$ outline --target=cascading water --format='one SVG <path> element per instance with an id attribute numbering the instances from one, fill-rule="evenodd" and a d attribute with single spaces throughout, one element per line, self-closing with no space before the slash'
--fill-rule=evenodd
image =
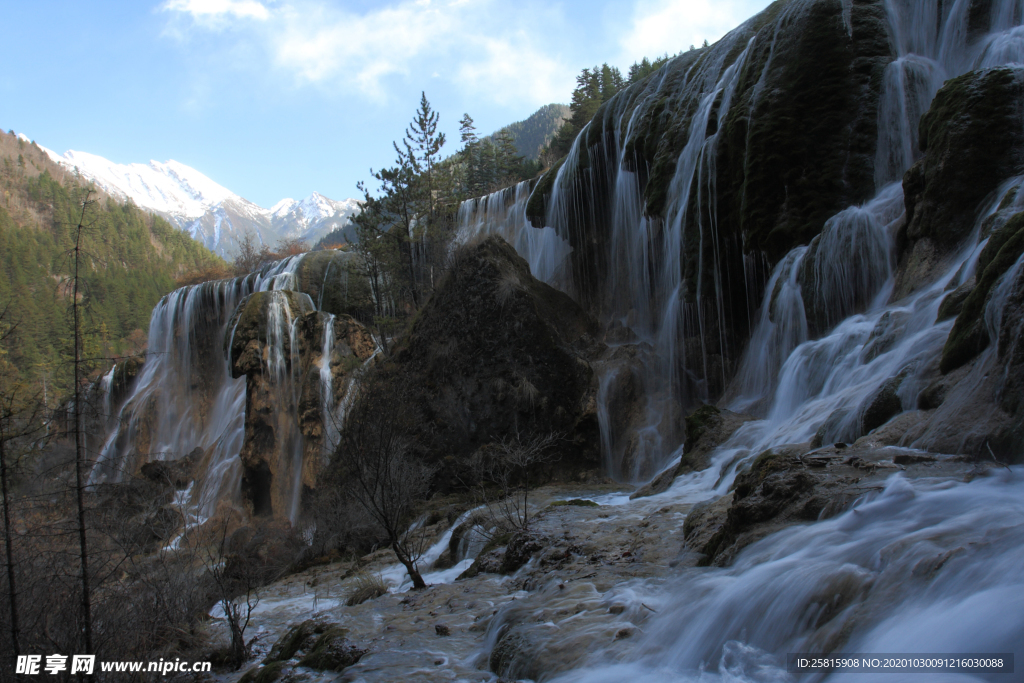
<path id="1" fill-rule="evenodd" d="M 875 196 L 826 220 L 818 237 L 779 259 L 760 295 L 760 310 L 751 317 L 751 338 L 722 404 L 762 418 L 745 424 L 712 455 L 710 468 L 677 478 L 667 497 L 690 503 L 727 493 L 738 471 L 754 456 L 775 445 L 854 440 L 866 432 L 865 415 L 875 395 L 889 386 L 905 410 L 916 407 L 928 366 L 935 367 L 954 321 L 936 319 L 944 297 L 973 278 L 982 248 L 981 225 L 1021 212 L 1020 178 L 1010 179 L 980 208 L 975 231 L 936 278 L 894 302 L 895 236 L 904 219 L 903 175 L 920 156 L 917 124 L 945 80 L 972 70 L 1024 61 L 1024 1 L 992 0 L 980 18 L 967 1 L 884 0 L 892 57 L 882 76 L 873 169 Z M 1022 472 L 1017 469 L 968 483 L 891 477 L 880 494 L 866 497 L 840 518 L 778 533 L 745 550 L 730 570 L 697 570 L 654 592 L 661 612 L 624 660 L 604 659 L 599 647 L 592 667 L 558 678 L 566 681 L 787 680 L 784 653 L 797 651 L 928 652 L 1013 652 L 1024 636 L 1020 596 L 1024 516 Z M 640 106 L 602 109 L 613 133 L 595 140 L 590 125 L 581 132 L 550 189 L 545 223 L 566 238 L 585 212 L 588 230 L 606 235 L 606 252 L 597 247 L 591 261 L 607 260 L 602 288 L 584 280 L 587 268 L 568 269 L 575 279 L 558 284 L 579 298 L 587 290 L 606 324 L 619 321 L 656 349 L 645 389 L 653 398 L 669 383 L 675 403 L 714 396 L 707 387 L 725 367 L 715 365 L 724 311 L 722 279 L 738 275 L 718 270 L 717 214 L 714 159 L 720 122 L 728 116 L 736 75 L 748 53 L 735 45 L 740 28 L 696 67 L 691 61 L 683 81 L 692 111 L 687 141 L 677 160 L 662 220 L 644 215 L 642 174 L 625 152 Z M 1020 339 L 1021 323 L 1008 324 L 1003 310 L 1020 291 L 1024 259 L 1018 259 L 993 288 L 983 318 L 992 343 L 961 384 L 1000 388 Z M 623 474 L 641 478 L 668 460 L 675 444 L 665 444 L 660 453 L 644 455 L 648 465 Z M 781 3 L 774 19 L 775 35 L 810 2 Z M 685 366 L 684 339 L 700 339 L 703 368 Z M 931 418 L 933 426 L 955 416 L 965 405 L 949 400 Z M 672 64 L 644 91 L 670 102 L 672 93 L 660 91 Z M 599 187 L 615 198 L 612 211 L 593 210 Z M 927 430 L 903 445 L 925 449 L 933 435 Z M 697 259 L 695 278 L 685 277 L 682 258 Z M 852 36 L 851 3 L 843 3 L 843 20 Z M 712 61 L 739 53 L 730 66 Z M 765 69 L 752 97 L 760 98 Z M 474 231 L 503 232 L 485 224 Z"/>
<path id="2" fill-rule="evenodd" d="M 1018 652 L 1024 631 L 1024 578 L 1019 570 L 1024 554 L 1024 474 L 1017 470 L 968 483 L 921 481 L 911 483 L 896 474 L 880 494 L 863 499 L 843 516 L 809 526 L 787 529 L 749 548 L 726 570 L 691 570 L 672 581 L 675 590 L 640 584 L 633 588 L 660 612 L 645 627 L 646 634 L 626 661 L 600 661 L 555 680 L 596 682 L 629 680 L 641 682 L 708 681 L 752 682 L 798 680 L 786 672 L 786 652 Z M 834 676 L 810 676 L 799 680 L 909 680 L 905 675 L 847 673 Z M 957 681 L 1002 680 L 1005 676 L 935 675 L 921 679 Z"/>
<path id="3" fill-rule="evenodd" d="M 294 521 L 299 511 L 303 449 L 297 424 L 299 404 L 297 318 L 302 311 L 293 311 L 286 292 L 297 288 L 296 275 L 302 256 L 293 256 L 268 266 L 249 276 L 180 288 L 160 300 L 151 317 L 147 360 L 90 475 L 90 484 L 117 481 L 146 461 L 178 459 L 199 449 L 202 454 L 196 468 L 203 476 L 191 490 L 190 504 L 202 518 L 211 516 L 220 500 L 238 501 L 243 467 L 239 459 L 245 432 L 246 378 L 232 378 L 229 353 L 235 329 L 229 325 L 242 299 L 255 292 L 270 292 L 266 334 L 267 352 L 266 363 L 268 384 L 280 409 L 277 413 L 279 446 L 291 461 L 288 486 L 288 517 Z M 333 348 L 333 330 L 328 323 L 324 343 L 324 365 L 330 373 L 329 361 Z M 303 310 L 314 309 L 307 294 L 296 294 Z"/>
<path id="4" fill-rule="evenodd" d="M 511 244 L 530 265 L 531 273 L 538 279 L 554 286 L 564 286 L 566 275 L 563 268 L 565 259 L 572 248 L 550 228 L 535 229 L 526 216 L 526 207 L 530 194 L 530 182 L 524 181 L 511 188 L 507 188 L 484 197 L 469 200 L 461 204 L 458 211 L 458 227 L 454 244 L 460 245 L 485 235 L 498 234 Z"/>
<path id="5" fill-rule="evenodd" d="M 543 230 L 536 230 L 526 215 L 527 197 L 526 184 L 465 203 L 459 209 L 461 241 L 483 233 L 503 235 L 529 263 L 535 276 L 579 297 L 591 284 L 572 277 L 565 262 L 570 252 L 568 234 L 584 212 L 602 214 L 594 205 L 596 192 L 580 192 L 579 187 L 598 182 L 612 188 L 609 227 L 609 277 L 595 295 L 605 321 L 621 324 L 655 352 L 645 355 L 643 383 L 647 397 L 644 424 L 636 426 L 643 439 L 621 439 L 612 434 L 606 405 L 598 408 L 610 474 L 629 480 L 647 479 L 663 467 L 680 441 L 670 424 L 679 423 L 679 409 L 707 396 L 706 378 L 710 370 L 708 356 L 722 351 L 706 350 L 704 366 L 698 373 L 684 367 L 679 350 L 688 327 L 705 327 L 706 307 L 716 308 L 721 299 L 721 274 L 713 268 L 713 291 L 704 292 L 705 274 L 699 273 L 696 282 L 698 305 L 693 308 L 682 303 L 683 288 L 695 286 L 684 277 L 683 261 L 687 250 L 718 249 L 714 227 L 714 160 L 718 135 L 705 133 L 711 124 L 726 117 L 750 46 L 726 64 L 735 36 L 727 36 L 725 48 L 715 54 L 713 61 L 687 82 L 686 92 L 700 100 L 671 182 L 666 220 L 653 222 L 644 215 L 638 178 L 625 149 L 638 108 L 633 109 L 631 118 L 614 125 L 614 139 L 597 142 L 601 154 L 584 148 L 592 122 L 580 133 L 555 178 Z M 609 374 L 619 371 L 612 363 L 600 365 L 602 386 L 607 386 Z M 602 168 L 580 168 L 580 158 L 607 160 Z M 686 244 L 694 231 L 698 235 L 699 245 Z M 698 217 L 696 226 L 691 224 L 690 215 L 695 210 Z M 689 201 L 695 187 L 696 207 Z M 665 95 L 655 90 L 651 99 Z M 717 373 L 724 378 L 724 366 Z"/>

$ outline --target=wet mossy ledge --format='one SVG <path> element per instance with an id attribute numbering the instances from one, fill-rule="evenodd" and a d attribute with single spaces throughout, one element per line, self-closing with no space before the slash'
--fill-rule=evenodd
<path id="1" fill-rule="evenodd" d="M 962 307 L 944 346 L 940 368 L 943 373 L 947 373 L 967 363 L 988 347 L 991 341 L 984 319 L 984 310 L 994 287 L 999 280 L 1016 262 L 1024 253 L 1024 212 L 1016 214 L 1000 229 L 993 233 L 978 259 L 977 270 L 979 274 L 976 285 L 963 302 Z"/>
<path id="2" fill-rule="evenodd" d="M 920 146 L 926 155 L 907 172 L 903 182 L 907 212 L 906 228 L 902 243 L 908 249 L 920 240 L 929 240 L 942 252 L 953 250 L 971 234 L 980 203 L 1005 179 L 1024 172 L 1024 68 L 1002 67 L 973 71 L 947 81 L 936 95 L 929 109 L 920 122 Z"/>

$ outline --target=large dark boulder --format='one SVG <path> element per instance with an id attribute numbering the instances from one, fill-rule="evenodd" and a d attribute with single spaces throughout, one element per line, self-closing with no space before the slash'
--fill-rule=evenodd
<path id="1" fill-rule="evenodd" d="M 491 237 L 480 243 L 461 248 L 451 259 L 451 266 L 389 360 L 378 365 L 376 379 L 389 384 L 413 412 L 411 441 L 422 459 L 442 466 L 434 480 L 444 487 L 468 480 L 467 471 L 474 458 L 487 456 L 489 444 L 553 434 L 559 438 L 545 471 L 565 477 L 595 470 L 600 466 L 599 433 L 596 408 L 597 382 L 588 358 L 603 348 L 594 342 L 597 324 L 572 298 L 532 277 L 527 263 L 501 238 Z"/>

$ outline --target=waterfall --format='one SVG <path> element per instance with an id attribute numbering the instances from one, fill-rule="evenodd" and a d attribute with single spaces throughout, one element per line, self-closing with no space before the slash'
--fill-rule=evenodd
<path id="1" fill-rule="evenodd" d="M 149 328 L 147 359 L 89 476 L 90 485 L 120 480 L 146 461 L 177 459 L 201 449 L 198 471 L 202 476 L 192 490 L 191 503 L 203 518 L 211 516 L 220 500 L 239 502 L 242 469 L 239 457 L 245 433 L 245 377 L 232 378 L 228 353 L 234 329 L 229 327 L 235 311 L 244 298 L 253 292 L 294 290 L 301 254 L 263 267 L 259 272 L 242 277 L 184 287 L 165 296 L 153 310 Z M 301 439 L 297 435 L 298 385 L 295 375 L 299 367 L 294 312 L 283 295 L 272 296 L 267 331 L 269 380 L 281 405 L 282 433 L 290 436 L 280 441 L 294 462 L 290 478 L 289 518 L 297 516 L 302 459 Z M 314 308 L 307 294 L 299 295 L 309 309 Z"/>
<path id="2" fill-rule="evenodd" d="M 949 328 L 922 323 L 943 296 L 937 285 L 895 309 L 885 309 L 893 287 L 896 231 L 903 219 L 902 176 L 920 156 L 917 124 L 945 80 L 970 70 L 1024 60 L 1024 1 L 994 0 L 981 28 L 967 1 L 883 0 L 893 56 L 883 71 L 878 103 L 874 169 L 875 196 L 825 220 L 816 239 L 794 249 L 763 276 L 758 253 L 744 254 L 743 272 L 723 267 L 725 251 L 746 250 L 719 232 L 718 172 L 719 134 L 734 105 L 738 86 L 750 59 L 758 30 L 770 34 L 757 83 L 746 89 L 750 112 L 766 94 L 766 84 L 781 32 L 816 3 L 803 1 L 786 2 L 762 29 L 752 20 L 697 57 L 679 56 L 644 84 L 614 97 L 579 134 L 552 181 L 537 184 L 546 197 L 542 231 L 533 226 L 539 217 L 527 213 L 539 197 L 529 196 L 527 183 L 463 203 L 458 213 L 462 240 L 484 233 L 503 235 L 529 263 L 535 275 L 569 293 L 597 314 L 607 328 L 623 326 L 654 351 L 644 355 L 645 423 L 637 427 L 638 439 L 617 438 L 612 432 L 607 405 L 597 407 L 609 474 L 635 482 L 649 478 L 679 453 L 681 412 L 724 395 L 728 407 L 764 417 L 772 411 L 791 426 L 781 430 L 792 438 L 812 436 L 830 415 L 829 436 L 854 436 L 866 400 L 890 376 L 937 353 Z M 649 168 L 638 166 L 633 151 L 641 119 L 665 102 L 692 111 L 666 194 L 663 216 L 650 216 L 645 208 Z M 745 314 L 751 334 L 745 350 L 732 348 L 726 322 Z M 927 346 L 900 359 L 879 349 L 894 337 Z M 622 370 L 613 363 L 599 363 L 600 401 L 610 400 L 612 378 Z M 550 230 L 558 248 L 522 237 Z M 843 3 L 843 21 L 852 37 L 852 3 Z M 899 390 L 912 408 L 913 376 Z M 746 313 L 741 302 L 724 294 L 746 290 Z M 913 335 L 904 327 L 908 318 L 918 325 Z M 868 344 L 870 359 L 855 361 Z"/>
<path id="3" fill-rule="evenodd" d="M 530 181 L 523 181 L 511 188 L 506 188 L 484 197 L 468 200 L 460 204 L 457 217 L 458 226 L 453 246 L 457 246 L 491 234 L 499 235 L 509 242 L 528 263 L 534 277 L 549 284 L 564 287 L 565 280 L 564 263 L 572 248 L 552 228 L 546 227 L 538 229 L 533 227 L 526 214 L 527 203 L 530 196 Z"/>
<path id="4" fill-rule="evenodd" d="M 324 431 L 324 446 L 325 452 L 332 452 L 338 441 L 338 425 L 334 419 L 335 402 L 334 395 L 333 376 L 330 365 L 335 343 L 334 321 L 336 317 L 329 313 L 324 323 L 324 329 L 319 368 L 320 388 L 322 419 Z"/>

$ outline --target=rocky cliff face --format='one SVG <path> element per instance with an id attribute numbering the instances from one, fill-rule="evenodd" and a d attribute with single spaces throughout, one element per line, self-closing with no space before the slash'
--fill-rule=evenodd
<path id="1" fill-rule="evenodd" d="M 535 190 L 528 212 L 535 226 L 551 225 L 561 232 L 572 246 L 573 292 L 597 314 L 623 316 L 634 310 L 633 328 L 657 328 L 660 321 L 645 315 L 638 298 L 652 298 L 655 311 L 669 305 L 660 281 L 671 277 L 678 298 L 672 305 L 693 309 L 679 323 L 685 366 L 700 379 L 699 391 L 712 399 L 722 394 L 750 332 L 751 313 L 758 307 L 767 267 L 820 232 L 827 219 L 849 205 L 862 203 L 874 194 L 880 94 L 886 65 L 893 60 L 882 2 L 858 2 L 847 8 L 838 0 L 795 1 L 778 2 L 712 47 L 683 54 L 651 77 L 619 94 L 599 111 L 560 170 Z M 634 292 L 622 292 L 641 248 L 641 232 L 646 232 L 647 248 L 660 253 L 645 281 L 629 282 Z"/>
<path id="2" fill-rule="evenodd" d="M 358 288 L 350 288 L 343 257 L 322 252 L 285 259 L 249 276 L 182 288 L 165 297 L 154 311 L 149 334 L 149 353 L 143 365 L 136 361 L 118 367 L 103 381 L 110 410 L 118 418 L 96 426 L 94 442 L 105 443 L 91 475 L 92 482 L 117 481 L 138 474 L 143 466 L 154 461 L 176 461 L 187 455 L 194 461 L 195 486 L 189 489 L 188 500 L 206 518 L 226 506 L 250 513 L 296 522 L 321 466 L 336 445 L 342 407 L 355 371 L 374 356 L 375 344 L 364 326 L 345 312 L 362 307 Z"/>
<path id="3" fill-rule="evenodd" d="M 376 350 L 371 336 L 362 325 L 349 316 L 336 317 L 316 310 L 308 294 L 291 291 L 264 291 L 250 295 L 239 304 L 231 328 L 229 356 L 232 378 L 245 377 L 245 431 L 241 453 L 243 498 L 257 515 L 296 515 L 302 499 L 314 486 L 321 466 L 334 445 L 325 433 L 333 416 L 325 410 L 341 401 L 353 371 L 370 359 Z"/>

